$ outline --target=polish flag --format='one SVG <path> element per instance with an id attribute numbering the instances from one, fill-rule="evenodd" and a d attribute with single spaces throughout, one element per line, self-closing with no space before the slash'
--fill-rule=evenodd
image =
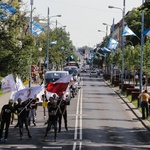
<path id="1" fill-rule="evenodd" d="M 67 88 L 69 83 L 70 83 L 72 76 L 73 75 L 68 75 L 66 76 L 61 78 L 55 82 L 50 82 L 48 85 L 46 90 L 49 92 L 54 93 L 55 93 L 59 96 L 65 92 Z"/>

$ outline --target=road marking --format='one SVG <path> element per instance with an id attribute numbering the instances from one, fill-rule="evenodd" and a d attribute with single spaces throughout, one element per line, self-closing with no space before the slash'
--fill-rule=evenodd
<path id="1" fill-rule="evenodd" d="M 77 140 L 78 136 L 77 138 L 78 134 L 78 126 L 79 128 L 79 140 L 81 140 L 82 140 L 82 116 L 83 118 L 82 113 L 82 101 L 83 99 L 82 98 L 83 90 L 79 90 L 78 98 L 77 102 L 76 113 L 75 128 L 74 136 L 74 140 Z M 77 142 L 78 141 L 74 142 L 73 147 L 73 149 L 71 150 L 76 150 Z M 83 149 L 82 148 L 82 142 L 80 141 L 79 144 L 79 150 Z M 78 123 L 79 121 L 79 125 Z"/>
<path id="2" fill-rule="evenodd" d="M 83 89 L 81 90 L 80 99 L 80 140 L 82 140 L 82 102 L 83 98 L 82 100 Z"/>
<path id="3" fill-rule="evenodd" d="M 62 147 L 49 147 L 43 146 L 43 149 L 62 149 Z"/>
<path id="4" fill-rule="evenodd" d="M 74 142 L 73 147 L 73 149 L 71 150 L 75 150 L 76 148 L 76 144 L 78 143 Z"/>
<path id="5" fill-rule="evenodd" d="M 22 149 L 26 148 L 35 149 L 38 147 L 34 146 L 30 147 L 26 146 L 20 146 L 16 147 L 18 149 Z"/>

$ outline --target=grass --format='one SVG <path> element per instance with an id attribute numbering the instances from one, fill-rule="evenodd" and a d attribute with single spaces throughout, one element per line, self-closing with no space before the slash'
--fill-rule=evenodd
<path id="1" fill-rule="evenodd" d="M 0 96 L 4 95 L 3 94 L 1 90 L 0 91 Z"/>

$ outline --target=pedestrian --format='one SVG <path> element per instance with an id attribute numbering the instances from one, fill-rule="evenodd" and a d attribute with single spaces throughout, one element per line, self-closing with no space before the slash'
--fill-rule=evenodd
<path id="1" fill-rule="evenodd" d="M 44 119 L 46 119 L 46 112 L 48 104 L 48 101 L 46 95 L 46 91 L 44 91 L 44 94 L 42 96 L 42 105 L 43 109 Z"/>
<path id="2" fill-rule="evenodd" d="M 135 80 L 136 86 L 137 86 L 139 78 L 138 74 L 135 75 Z"/>
<path id="3" fill-rule="evenodd" d="M 143 90 L 146 90 L 146 76 L 144 75 L 142 79 L 142 82 Z"/>
<path id="4" fill-rule="evenodd" d="M 31 119 L 32 121 L 34 126 L 36 126 L 36 123 L 35 123 L 37 112 L 36 114 L 37 108 L 37 106 L 39 102 L 39 98 L 36 97 L 36 94 L 33 100 L 32 98 L 31 100 L 29 114 L 29 127 L 31 124 Z"/>
<path id="5" fill-rule="evenodd" d="M 17 99 L 18 103 L 15 107 L 16 112 L 17 110 L 18 118 L 18 123 L 19 127 L 20 139 L 24 138 L 23 137 L 23 124 L 25 124 L 25 127 L 28 133 L 28 138 L 32 138 L 32 136 L 31 136 L 28 124 L 29 108 L 30 110 L 29 105 L 31 101 L 30 100 L 30 99 L 24 102 L 23 103 L 21 98 L 19 98 Z"/>
<path id="6" fill-rule="evenodd" d="M 54 128 L 54 139 L 56 142 L 57 132 L 57 125 L 59 109 L 57 103 L 56 99 L 55 101 L 54 99 L 53 102 L 49 102 L 48 105 L 48 112 L 49 118 L 48 118 L 46 131 L 44 137 L 45 140 L 46 138 L 48 133 L 51 129 L 52 125 Z"/>
<path id="7" fill-rule="evenodd" d="M 142 100 L 141 104 L 142 112 L 142 119 L 144 119 L 148 118 L 149 114 L 149 106 L 148 102 L 150 98 L 149 94 L 148 94 L 147 90 L 145 90 L 140 94 L 139 94 L 138 98 L 141 98 Z M 146 110 L 146 114 L 145 116 L 145 112 Z"/>
<path id="8" fill-rule="evenodd" d="M 67 122 L 67 103 L 63 96 L 65 95 L 62 94 L 59 98 L 58 103 L 60 108 L 59 119 L 59 127 L 58 132 L 61 132 L 62 116 L 64 120 L 64 123 L 66 131 L 68 131 Z"/>
<path id="9" fill-rule="evenodd" d="M 7 141 L 9 129 L 11 118 L 12 113 L 14 113 L 13 100 L 9 100 L 8 104 L 4 105 L 2 108 L 0 116 L 1 123 L 0 126 L 0 141 Z M 3 132 L 5 126 L 5 134 L 3 139 Z"/>

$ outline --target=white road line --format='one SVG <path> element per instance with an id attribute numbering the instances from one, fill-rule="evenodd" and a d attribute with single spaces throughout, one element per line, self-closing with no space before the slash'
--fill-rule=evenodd
<path id="1" fill-rule="evenodd" d="M 78 143 L 74 142 L 73 147 L 73 149 L 71 150 L 75 150 L 76 148 L 76 144 Z"/>
<path id="2" fill-rule="evenodd" d="M 82 142 L 80 142 L 79 146 L 79 150 L 83 149 L 82 148 Z"/>
<path id="3" fill-rule="evenodd" d="M 82 140 L 82 102 L 83 98 L 82 100 L 83 89 L 81 89 L 80 100 L 80 140 Z"/>
<path id="4" fill-rule="evenodd" d="M 10 146 L 5 146 L 7 145 L 3 146 L 0 146 L 0 150 L 1 148 L 4 149 L 8 149 L 12 147 Z"/>
<path id="5" fill-rule="evenodd" d="M 79 114 L 78 116 L 79 112 L 79 108 L 80 94 L 80 90 L 79 93 L 77 102 L 76 113 L 75 126 L 74 139 L 75 141 L 77 138 L 77 133 L 78 127 L 77 129 L 78 125 L 78 120 Z"/>
<path id="6" fill-rule="evenodd" d="M 62 149 L 62 147 L 49 147 L 43 146 L 43 149 Z"/>
<path id="7" fill-rule="evenodd" d="M 26 148 L 35 149 L 38 147 L 34 146 L 30 147 L 26 146 L 20 146 L 16 147 L 18 149 L 22 149 Z"/>

